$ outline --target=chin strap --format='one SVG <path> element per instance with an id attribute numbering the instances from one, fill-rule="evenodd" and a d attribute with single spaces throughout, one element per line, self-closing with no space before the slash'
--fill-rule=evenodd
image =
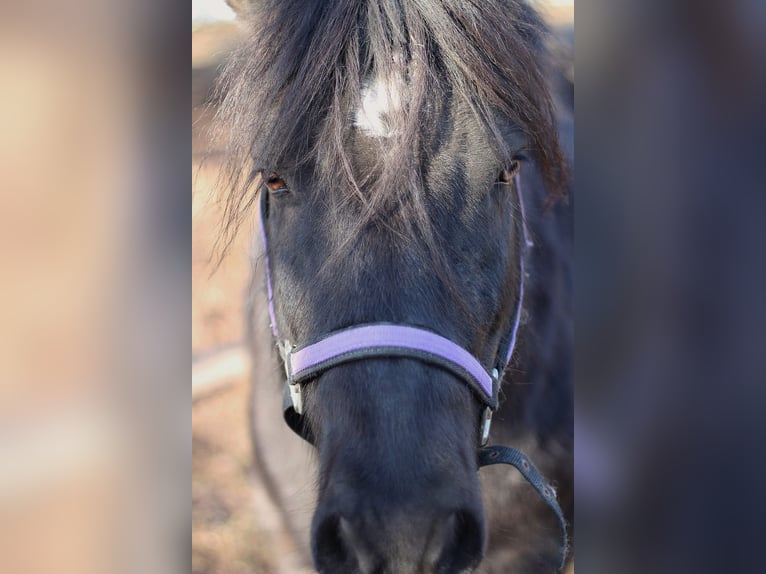
<path id="1" fill-rule="evenodd" d="M 497 464 L 507 464 L 515 467 L 536 491 L 557 517 L 562 536 L 559 558 L 559 569 L 563 569 L 568 551 L 568 541 L 566 521 L 557 500 L 556 490 L 546 480 L 525 454 L 518 450 L 511 447 L 495 445 L 479 449 L 478 462 L 479 467 L 489 466 Z"/>

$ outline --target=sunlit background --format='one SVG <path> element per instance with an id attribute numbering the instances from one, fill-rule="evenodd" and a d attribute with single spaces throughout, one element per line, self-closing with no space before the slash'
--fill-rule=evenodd
<path id="1" fill-rule="evenodd" d="M 172 115 L 162 98 L 181 74 L 170 67 L 173 47 L 186 40 L 167 25 L 167 8 L 139 2 L 130 5 L 84 0 L 65 2 L 34 0 L 0 5 L 0 572 L 79 574 L 111 572 L 167 573 L 187 561 L 178 546 L 186 541 L 189 517 L 188 362 L 188 183 L 176 179 L 187 170 L 188 127 L 171 136 Z"/>

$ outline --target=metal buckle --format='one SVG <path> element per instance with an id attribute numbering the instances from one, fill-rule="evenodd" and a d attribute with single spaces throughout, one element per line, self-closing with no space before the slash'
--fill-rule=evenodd
<path id="1" fill-rule="evenodd" d="M 481 447 L 486 446 L 489 440 L 493 411 L 491 407 L 487 406 L 484 410 L 482 415 L 481 432 Z M 496 367 L 492 369 L 490 375 L 493 382 L 493 394 L 496 398 L 498 392 L 502 370 Z"/>
<path id="2" fill-rule="evenodd" d="M 287 339 L 278 341 L 277 346 L 284 365 L 287 383 L 294 411 L 299 415 L 303 414 L 303 405 L 301 384 L 293 382 L 292 378 L 290 356 L 295 347 Z"/>
<path id="3" fill-rule="evenodd" d="M 483 415 L 483 419 L 481 431 L 481 446 L 486 446 L 487 442 L 488 443 L 491 425 L 493 412 L 490 407 L 485 407 Z"/>
<path id="4" fill-rule="evenodd" d="M 302 390 L 300 384 L 288 384 L 291 399 L 294 411 L 299 415 L 303 414 Z"/>

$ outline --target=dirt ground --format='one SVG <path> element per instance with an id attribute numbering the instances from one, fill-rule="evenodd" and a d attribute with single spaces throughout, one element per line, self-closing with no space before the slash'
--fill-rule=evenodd
<path id="1" fill-rule="evenodd" d="M 274 547 L 274 528 L 264 528 L 261 512 L 265 494 L 253 473 L 247 422 L 247 377 L 244 369 L 236 369 L 227 379 L 228 386 L 194 403 L 192 419 L 192 572 L 196 574 L 282 574 L 272 551 Z M 217 350 L 241 343 L 243 332 L 242 294 L 247 277 L 248 259 L 245 236 L 239 238 L 215 273 L 213 261 L 219 214 L 213 193 L 217 175 L 216 145 L 207 134 L 214 110 L 203 105 L 215 76 L 215 67 L 237 36 L 236 26 L 216 25 L 192 31 L 193 102 L 197 104 L 192 113 L 193 138 L 192 153 L 192 229 L 192 350 L 195 369 L 202 358 Z"/>
<path id="2" fill-rule="evenodd" d="M 282 552 L 288 542 L 280 529 L 278 517 L 253 471 L 248 429 L 248 391 L 246 365 L 237 363 L 225 375 L 226 386 L 194 401 L 192 419 L 192 574 L 307 574 L 306 570 L 284 563 Z M 213 272 L 213 247 L 217 236 L 219 212 L 214 194 L 218 165 L 217 158 L 218 146 L 207 133 L 214 110 L 205 104 L 219 63 L 226 52 L 238 40 L 238 27 L 234 24 L 216 24 L 195 28 L 192 33 L 193 101 L 192 189 L 193 253 L 192 278 L 192 351 L 195 370 L 219 350 L 241 345 L 243 334 L 243 293 L 246 285 L 249 262 L 247 233 L 238 237 L 218 269 Z M 571 14 L 555 14 L 555 21 L 567 21 Z"/>
<path id="3" fill-rule="evenodd" d="M 236 43 L 239 32 L 236 24 L 215 24 L 192 30 L 193 101 L 192 120 L 192 345 L 193 371 L 192 462 L 192 574 L 306 574 L 306 570 L 292 564 L 284 556 L 289 553 L 290 540 L 283 531 L 278 515 L 253 469 L 248 426 L 248 369 L 242 350 L 243 328 L 243 297 L 249 266 L 248 233 L 242 233 L 228 251 L 220 266 L 216 267 L 215 241 L 218 236 L 220 211 L 216 191 L 221 145 L 211 137 L 210 126 L 215 110 L 208 102 L 218 66 L 229 49 Z M 209 382 L 211 368 L 213 380 L 224 384 L 198 398 L 197 379 Z"/>

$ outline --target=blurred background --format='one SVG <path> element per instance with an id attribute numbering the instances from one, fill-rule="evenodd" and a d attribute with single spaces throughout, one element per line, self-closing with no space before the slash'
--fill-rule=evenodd
<path id="1" fill-rule="evenodd" d="M 243 345 L 244 327 L 244 292 L 249 273 L 249 238 L 246 233 L 240 234 L 217 270 L 214 250 L 219 231 L 220 213 L 217 207 L 217 171 L 221 150 L 210 131 L 216 105 L 213 96 L 217 71 L 244 32 L 224 1 L 194 0 L 192 6 L 192 295 L 193 412 L 192 417 L 192 572 L 201 574 L 287 572 L 279 563 L 275 538 L 285 537 L 278 516 L 268 516 L 269 500 L 252 467 L 251 447 L 248 426 L 248 356 Z"/>
<path id="2" fill-rule="evenodd" d="M 168 573 L 188 563 L 190 445 L 188 376 L 189 290 L 188 148 L 191 129 L 178 103 L 187 99 L 185 10 L 162 3 L 36 0 L 0 3 L 0 572 L 78 574 L 112 572 Z"/>
<path id="3" fill-rule="evenodd" d="M 766 411 L 766 369 L 763 362 L 765 311 L 764 231 L 766 136 L 766 4 L 762 0 L 627 1 L 580 0 L 577 5 L 576 170 L 576 337 L 575 478 L 579 569 L 589 573 L 761 572 L 764 459 L 760 454 Z"/>

